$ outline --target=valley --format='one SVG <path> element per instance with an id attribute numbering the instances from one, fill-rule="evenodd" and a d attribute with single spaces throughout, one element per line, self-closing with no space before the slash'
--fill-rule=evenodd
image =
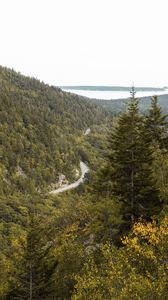
<path id="1" fill-rule="evenodd" d="M 133 89 L 129 100 L 96 100 L 73 94 L 46 84 L 34 78 L 27 77 L 8 68 L 0 67 L 0 267 L 0 299 L 5 300 L 86 300 L 119 299 L 123 300 L 138 299 L 167 299 L 168 295 L 167 290 L 168 230 L 168 126 L 167 119 L 168 103 L 167 95 L 149 98 L 137 99 Z"/>

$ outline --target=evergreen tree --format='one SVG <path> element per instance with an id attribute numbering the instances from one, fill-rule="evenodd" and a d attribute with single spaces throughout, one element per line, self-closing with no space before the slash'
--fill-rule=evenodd
<path id="1" fill-rule="evenodd" d="M 152 174 L 151 164 L 153 159 L 151 150 L 148 144 L 145 143 L 144 134 L 143 118 L 138 111 L 138 102 L 135 96 L 134 88 L 131 94 L 131 101 L 127 112 L 122 114 L 119 118 L 118 124 L 112 132 L 110 142 L 111 152 L 109 156 L 109 160 L 110 166 L 109 165 L 110 174 L 109 174 L 112 185 L 112 191 L 117 197 L 118 195 L 123 203 L 124 211 L 124 219 L 128 221 L 128 223 L 133 225 L 135 219 L 142 216 L 147 218 L 156 213 L 160 210 L 161 206 L 158 196 L 158 194 Z"/>
<path id="2" fill-rule="evenodd" d="M 13 299 L 17 299 L 21 300 L 25 299 L 36 300 L 48 300 L 52 289 L 52 284 L 50 280 L 55 269 L 58 263 L 56 259 L 51 258 L 50 254 L 50 250 L 53 244 L 48 240 L 47 235 L 50 236 L 50 231 L 47 225 L 42 223 L 39 217 L 32 216 L 27 234 L 27 238 L 25 243 L 23 246 L 23 255 L 20 259 L 15 276 L 14 284 L 11 288 L 6 298 L 7 300 Z"/>
<path id="3" fill-rule="evenodd" d="M 167 151 L 168 147 L 168 139 L 167 134 L 168 124 L 166 118 L 167 120 L 167 115 L 163 114 L 159 105 L 158 106 L 158 101 L 157 96 L 153 96 L 151 100 L 151 107 L 148 114 L 145 119 L 144 134 L 145 139 L 146 137 L 146 143 L 150 143 L 150 146 L 153 152 L 153 154 L 154 160 L 152 165 L 153 169 L 154 176 L 155 176 L 160 196 L 163 200 L 163 201 L 167 203 L 167 199 L 168 191 L 167 187 L 168 177 L 167 167 L 168 163 L 167 157 L 168 153 Z"/>
<path id="4" fill-rule="evenodd" d="M 158 100 L 157 96 L 153 96 L 151 99 L 151 107 L 149 111 L 149 113 L 146 117 L 145 122 L 145 128 L 147 139 L 149 142 L 153 142 L 155 145 L 156 143 L 158 144 L 160 149 L 162 149 L 166 147 L 167 143 L 167 120 L 166 122 L 167 115 L 163 114 L 162 113 L 161 108 L 158 104 Z"/>

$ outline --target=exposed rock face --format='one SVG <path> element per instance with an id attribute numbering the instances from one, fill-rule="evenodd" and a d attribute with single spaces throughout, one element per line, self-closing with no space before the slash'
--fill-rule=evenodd
<path id="1" fill-rule="evenodd" d="M 16 170 L 16 176 L 20 176 L 26 178 L 27 176 L 20 166 L 18 166 Z"/>
<path id="2" fill-rule="evenodd" d="M 56 189 L 67 185 L 68 184 L 68 180 L 67 180 L 65 175 L 61 173 L 60 173 L 58 178 L 58 182 L 54 183 L 51 184 L 51 187 L 52 189 Z"/>
<path id="3" fill-rule="evenodd" d="M 67 183 L 66 176 L 63 174 L 59 174 L 59 178 L 58 185 L 59 187 L 66 183 Z"/>
<path id="4" fill-rule="evenodd" d="M 90 134 L 91 130 L 89 127 L 85 132 L 84 135 L 86 135 Z"/>
<path id="5" fill-rule="evenodd" d="M 75 169 L 75 177 L 78 178 L 80 174 L 80 171 L 77 169 Z"/>

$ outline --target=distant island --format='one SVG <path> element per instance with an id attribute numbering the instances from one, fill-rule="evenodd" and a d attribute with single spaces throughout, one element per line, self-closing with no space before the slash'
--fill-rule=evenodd
<path id="1" fill-rule="evenodd" d="M 120 86 L 86 86 L 79 85 L 75 86 L 60 86 L 61 89 L 68 90 L 77 90 L 94 91 L 128 91 L 128 92 L 130 91 L 130 87 Z M 142 91 L 146 92 L 147 91 L 163 91 L 167 88 L 163 87 L 161 88 L 153 87 L 135 87 L 135 91 L 139 92 Z"/>

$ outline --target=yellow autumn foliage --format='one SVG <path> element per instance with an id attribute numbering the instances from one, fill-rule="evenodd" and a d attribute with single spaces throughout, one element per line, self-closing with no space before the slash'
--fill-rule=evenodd
<path id="1" fill-rule="evenodd" d="M 123 238 L 123 244 L 124 246 L 119 249 L 109 244 L 104 245 L 100 247 L 100 252 L 98 256 L 93 253 L 92 257 L 85 266 L 81 275 L 76 275 L 76 291 L 71 299 L 76 300 L 83 300 L 87 299 L 97 300 L 101 299 L 110 300 L 133 300 L 137 299 L 150 300 L 159 299 L 161 300 L 168 299 L 168 217 L 165 217 L 159 224 L 155 221 L 148 223 L 139 222 L 135 224 L 132 234 Z"/>

